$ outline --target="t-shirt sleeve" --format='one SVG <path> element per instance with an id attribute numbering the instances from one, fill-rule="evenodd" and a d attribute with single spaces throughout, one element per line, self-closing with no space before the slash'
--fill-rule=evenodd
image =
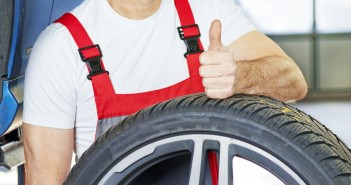
<path id="1" fill-rule="evenodd" d="M 222 25 L 222 41 L 224 45 L 228 45 L 230 44 L 237 39 L 248 32 L 256 29 L 254 25 L 252 23 L 243 13 L 243 12 L 240 7 L 236 4 L 234 0 L 209 0 L 212 9 L 210 15 L 211 13 L 212 21 L 213 20 L 217 19 L 221 21 Z"/>
<path id="2" fill-rule="evenodd" d="M 61 128 L 65 129 L 74 128 L 76 109 L 76 99 L 74 63 L 74 57 L 68 43 L 69 43 L 67 35 L 68 31 L 61 25 L 55 24 L 50 26 L 44 31 L 41 34 L 37 40 L 32 50 L 25 76 L 24 97 L 24 104 L 23 121 L 26 123 L 41 126 L 56 128 Z"/>
<path id="3" fill-rule="evenodd" d="M 222 26 L 222 41 L 224 45 L 228 45 L 243 35 L 249 32 L 250 31 L 255 30 L 255 28 L 252 23 L 243 13 L 240 7 L 236 4 L 235 4 L 234 0 L 216 0 L 219 6 L 218 9 L 214 13 L 214 19 L 218 19 L 221 20 Z"/>
<path id="4" fill-rule="evenodd" d="M 217 19 L 221 21 L 222 25 L 222 41 L 224 45 L 228 45 L 242 36 L 247 33 L 256 29 L 252 23 L 243 13 L 240 7 L 236 4 L 234 0 L 189 0 L 190 4 L 192 8 L 196 23 L 200 25 L 199 26 L 201 31 L 201 37 L 202 43 L 205 49 L 207 49 L 209 44 L 209 39 L 208 39 L 210 24 L 211 26 L 212 21 Z"/>

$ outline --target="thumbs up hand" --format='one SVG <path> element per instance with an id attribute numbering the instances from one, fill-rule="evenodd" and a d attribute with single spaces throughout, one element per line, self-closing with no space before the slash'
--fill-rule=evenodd
<path id="1" fill-rule="evenodd" d="M 221 23 L 218 19 L 212 22 L 209 33 L 209 38 L 210 42 L 208 50 L 204 52 L 200 55 L 200 61 L 201 65 L 199 71 L 201 77 L 203 78 L 202 83 L 205 88 L 205 92 L 207 96 L 211 98 L 222 99 L 229 97 L 234 94 L 234 90 L 236 70 L 236 63 L 234 60 L 233 53 L 227 47 L 222 44 L 221 37 Z"/>

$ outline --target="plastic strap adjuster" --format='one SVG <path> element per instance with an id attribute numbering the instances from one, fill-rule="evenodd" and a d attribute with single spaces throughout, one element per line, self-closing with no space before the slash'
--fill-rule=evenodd
<path id="1" fill-rule="evenodd" d="M 201 36 L 199 28 L 197 24 L 193 24 L 193 25 L 182 26 L 177 28 L 181 40 L 183 40 L 187 48 L 187 51 L 184 55 L 184 57 L 187 57 L 187 55 L 192 54 L 204 52 L 203 51 L 199 46 L 198 40 L 200 37 Z M 190 33 L 195 33 L 193 34 L 186 34 L 191 36 L 186 36 L 185 32 Z M 187 30 L 189 31 L 186 31 Z"/>
<path id="2" fill-rule="evenodd" d="M 108 73 L 108 71 L 105 71 L 102 67 L 101 63 L 102 53 L 98 44 L 94 45 L 93 45 L 78 49 L 82 61 L 86 63 L 89 69 L 89 74 L 87 77 L 90 81 L 92 76 L 104 73 Z"/>

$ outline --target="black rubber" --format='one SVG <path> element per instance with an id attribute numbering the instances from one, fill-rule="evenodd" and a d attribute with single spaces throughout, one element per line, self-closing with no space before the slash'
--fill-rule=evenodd
<path id="1" fill-rule="evenodd" d="M 155 105 L 126 118 L 122 123 L 111 128 L 88 149 L 73 168 L 65 184 L 96 184 L 113 165 L 133 151 L 149 143 L 172 136 L 190 134 L 209 134 L 223 136 L 238 139 L 256 146 L 264 150 L 285 163 L 308 184 L 315 185 L 327 184 L 344 185 L 351 184 L 351 152 L 341 140 L 327 128 L 311 117 L 290 105 L 266 97 L 243 95 L 237 95 L 224 100 L 209 99 L 203 93 L 182 97 Z"/>

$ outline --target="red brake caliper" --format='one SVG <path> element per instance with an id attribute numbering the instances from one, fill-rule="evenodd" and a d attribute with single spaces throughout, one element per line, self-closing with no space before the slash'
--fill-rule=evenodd
<path id="1" fill-rule="evenodd" d="M 218 185 L 218 166 L 217 153 L 213 151 L 209 151 L 208 154 L 208 158 L 211 172 L 212 182 L 213 185 Z"/>

